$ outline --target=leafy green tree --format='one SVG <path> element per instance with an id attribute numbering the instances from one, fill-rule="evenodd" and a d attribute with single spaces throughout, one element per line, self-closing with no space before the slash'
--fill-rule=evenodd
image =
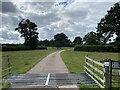
<path id="1" fill-rule="evenodd" d="M 96 45 L 100 44 L 100 42 L 99 38 L 95 32 L 90 32 L 86 34 L 83 39 L 84 43 L 84 44 L 89 45 Z"/>
<path id="2" fill-rule="evenodd" d="M 69 39 L 68 38 L 66 45 L 66 47 L 73 47 L 74 46 L 72 41 Z"/>
<path id="3" fill-rule="evenodd" d="M 39 45 L 42 46 L 50 46 L 50 41 L 46 39 L 42 41 L 39 41 Z"/>
<path id="4" fill-rule="evenodd" d="M 120 2 L 116 3 L 115 3 L 113 7 L 109 8 L 111 9 L 107 11 L 107 15 L 104 16 L 98 24 L 97 29 L 97 31 L 98 35 L 105 44 L 109 41 L 112 36 L 113 38 L 115 33 L 116 37 L 114 43 L 115 41 L 115 43 L 120 45 Z"/>
<path id="5" fill-rule="evenodd" d="M 21 20 L 21 21 L 18 26 L 18 27 L 14 29 L 19 32 L 20 34 L 21 32 L 21 37 L 24 37 L 25 41 L 24 43 L 26 47 L 27 46 L 31 48 L 36 48 L 37 47 L 38 39 L 37 25 L 33 22 L 32 22 L 28 19 L 25 19 Z"/>
<path id="6" fill-rule="evenodd" d="M 55 46 L 55 40 L 51 39 L 50 42 L 50 46 L 54 48 Z"/>
<path id="7" fill-rule="evenodd" d="M 74 42 L 73 40 L 74 45 L 81 45 L 82 43 L 82 38 L 78 36 L 79 37 L 75 37 Z"/>
<path id="8" fill-rule="evenodd" d="M 68 37 L 63 33 L 59 33 L 55 35 L 54 34 L 55 46 L 55 47 L 60 48 L 60 49 L 65 46 L 67 46 L 69 43 Z"/>

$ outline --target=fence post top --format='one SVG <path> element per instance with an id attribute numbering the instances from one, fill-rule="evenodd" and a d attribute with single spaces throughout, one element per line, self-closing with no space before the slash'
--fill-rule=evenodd
<path id="1" fill-rule="evenodd" d="M 105 67 L 110 65 L 110 62 L 104 62 L 104 65 Z"/>
<path id="2" fill-rule="evenodd" d="M 99 61 L 105 65 L 103 66 L 110 66 L 110 64 L 112 60 L 110 59 L 104 59 L 101 61 Z"/>

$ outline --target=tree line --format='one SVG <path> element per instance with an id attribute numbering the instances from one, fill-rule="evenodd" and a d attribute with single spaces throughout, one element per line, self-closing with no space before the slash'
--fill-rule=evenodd
<path id="1" fill-rule="evenodd" d="M 54 39 L 50 40 L 47 40 L 47 39 L 39 41 L 38 45 L 41 46 L 47 46 L 56 47 L 61 49 L 61 47 L 74 47 L 76 45 L 98 45 L 103 44 L 97 41 L 99 40 L 97 40 L 95 32 L 89 32 L 91 33 L 87 33 L 82 39 L 80 36 L 76 36 L 72 42 L 69 38 L 68 40 L 68 36 L 63 33 L 56 33 L 58 34 L 54 35 Z"/>
<path id="2" fill-rule="evenodd" d="M 101 19 L 99 23 L 98 22 L 96 29 L 98 30 L 95 32 L 89 32 L 82 38 L 79 36 L 74 38 L 73 43 L 69 38 L 68 40 L 68 36 L 67 36 L 63 33 L 57 33 L 52 40 L 47 40 L 47 39 L 42 41 L 38 41 L 38 37 L 37 26 L 34 22 L 32 22 L 28 19 L 24 19 L 19 23 L 17 28 L 15 30 L 19 32 L 20 34 L 21 32 L 21 37 L 24 37 L 25 40 L 24 45 L 31 48 L 35 49 L 38 45 L 49 46 L 56 47 L 61 49 L 63 47 L 79 45 L 104 45 L 108 44 L 118 46 L 120 45 L 120 2 L 116 2 L 118 3 L 115 3 L 113 7 L 110 8 L 110 10 L 108 10 L 106 15 L 102 18 Z M 111 43 L 110 41 L 112 40 L 111 37 L 114 37 L 114 39 Z"/>

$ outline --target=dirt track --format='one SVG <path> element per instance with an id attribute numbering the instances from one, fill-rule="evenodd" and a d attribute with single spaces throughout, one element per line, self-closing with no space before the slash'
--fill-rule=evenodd
<path id="1" fill-rule="evenodd" d="M 60 56 L 60 54 L 63 50 L 59 51 L 57 51 L 49 55 L 42 60 L 29 71 L 26 73 L 68 73 L 68 70 L 66 66 L 62 60 Z"/>

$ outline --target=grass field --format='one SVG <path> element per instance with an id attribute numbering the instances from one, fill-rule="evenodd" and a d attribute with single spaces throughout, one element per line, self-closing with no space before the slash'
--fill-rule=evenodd
<path id="1" fill-rule="evenodd" d="M 61 56 L 69 71 L 72 72 L 84 72 L 85 58 L 86 55 L 90 56 L 89 57 L 98 61 L 100 61 L 107 58 L 114 60 L 120 60 L 119 55 L 120 57 L 120 53 L 114 53 L 100 52 L 82 52 L 74 51 L 72 48 L 71 50 L 67 50 L 61 53 Z"/>
<path id="2" fill-rule="evenodd" d="M 49 48 L 47 49 L 49 50 L 33 50 L 19 51 L 10 51 L 2 52 L 2 67 L 5 68 L 7 67 L 7 63 L 6 65 L 7 60 L 6 56 L 8 56 L 10 58 L 10 62 L 12 65 L 12 73 L 25 73 L 26 72 L 31 68 L 42 59 L 49 54 L 55 51 L 57 51 L 57 49 Z"/>
<path id="3" fill-rule="evenodd" d="M 120 53 L 114 53 L 100 52 L 82 52 L 74 51 L 72 48 L 71 50 L 67 50 L 61 53 L 61 56 L 69 71 L 70 72 L 76 72 L 74 73 L 79 72 L 84 72 L 85 60 L 85 56 L 88 55 L 89 57 L 98 61 L 100 61 L 107 58 L 108 59 L 116 60 L 120 60 L 119 56 L 120 54 Z M 86 85 L 80 85 L 80 90 L 89 90 L 87 89 L 96 90 L 103 90 L 101 89 L 97 86 L 96 85 L 94 86 L 89 85 L 85 86 Z M 120 90 L 116 88 L 115 89 L 111 88 L 114 90 Z"/>

